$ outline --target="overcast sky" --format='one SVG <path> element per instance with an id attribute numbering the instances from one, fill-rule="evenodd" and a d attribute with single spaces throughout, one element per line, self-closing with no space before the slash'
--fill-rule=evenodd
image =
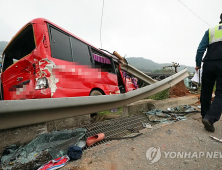
<path id="1" fill-rule="evenodd" d="M 212 26 L 218 25 L 219 17 L 222 12 L 222 0 L 132 0 L 104 0 L 102 31 L 102 48 L 111 52 L 116 51 L 122 56 L 131 57 L 144 57 L 158 63 L 167 63 L 176 62 L 190 66 L 195 66 L 195 57 L 197 48 L 206 30 Z M 101 48 L 100 35 L 100 29 L 103 0 L 0 0 L 0 41 L 10 41 L 20 28 L 34 18 L 45 18 L 60 26 L 98 48 Z M 180 2 L 181 1 L 186 7 L 183 6 Z"/>

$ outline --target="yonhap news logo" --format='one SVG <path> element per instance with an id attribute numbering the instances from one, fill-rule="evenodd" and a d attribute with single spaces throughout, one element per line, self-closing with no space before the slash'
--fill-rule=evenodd
<path id="1" fill-rule="evenodd" d="M 160 160 L 161 158 L 161 154 L 164 158 L 177 159 L 199 159 L 203 158 L 212 159 L 222 159 L 222 152 L 213 151 L 211 152 L 177 152 L 172 151 L 168 152 L 163 151 L 162 154 L 159 146 L 155 147 L 150 147 L 146 152 L 146 157 L 148 161 L 149 164 L 152 164 Z"/>
<path id="2" fill-rule="evenodd" d="M 146 157 L 149 163 L 152 164 L 158 161 L 159 161 L 160 157 L 161 159 L 161 154 L 160 147 L 151 147 L 147 150 L 146 155 Z"/>

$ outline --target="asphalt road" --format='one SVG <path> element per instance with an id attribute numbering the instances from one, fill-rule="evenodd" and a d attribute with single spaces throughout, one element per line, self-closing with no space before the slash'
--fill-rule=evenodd
<path id="1" fill-rule="evenodd" d="M 140 170 L 151 169 L 165 170 L 172 169 L 207 169 L 205 170 L 214 169 L 222 169 L 222 144 L 208 137 L 211 135 L 218 138 L 222 138 L 222 129 L 221 120 L 215 124 L 215 132 L 212 133 L 205 130 L 201 122 L 200 112 L 188 116 L 187 120 L 175 122 L 171 124 L 155 124 L 152 129 L 145 129 L 141 131 L 144 134 L 134 139 L 114 141 L 98 146 L 94 147 L 90 150 L 85 151 L 81 159 L 77 161 L 71 161 L 61 170 L 77 170 L 100 169 L 117 170 L 121 169 L 125 170 L 136 169 L 142 169 Z M 147 152 L 148 149 L 153 152 Z"/>

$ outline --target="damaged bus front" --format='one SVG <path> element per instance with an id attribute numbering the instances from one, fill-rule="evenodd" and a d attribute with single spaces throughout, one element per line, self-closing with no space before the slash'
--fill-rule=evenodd
<path id="1" fill-rule="evenodd" d="M 137 88 L 136 79 L 129 76 L 125 76 L 121 70 L 118 59 L 96 48 L 56 25 L 49 21 L 41 18 L 33 20 L 26 25 L 14 36 L 5 49 L 2 56 L 3 57 L 3 61 L 1 77 L 1 99 L 8 100 L 30 99 L 39 98 L 48 98 L 71 97 L 95 95 L 106 95 L 124 93 L 133 90 Z"/>

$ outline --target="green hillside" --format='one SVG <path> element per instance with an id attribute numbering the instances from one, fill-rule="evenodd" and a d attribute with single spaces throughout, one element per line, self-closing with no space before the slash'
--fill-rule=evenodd
<path id="1" fill-rule="evenodd" d="M 156 70 L 163 70 L 161 69 L 165 66 L 170 66 L 173 64 L 171 63 L 164 63 L 162 64 L 156 63 L 151 60 L 140 57 L 129 57 L 131 58 L 126 58 L 128 62 L 129 63 L 133 66 L 142 71 L 148 72 L 152 72 Z M 179 68 L 178 66 L 178 71 L 180 71 L 186 67 L 187 68 L 189 72 L 193 72 L 195 71 L 194 67 L 193 67 L 182 65 L 181 64 Z"/>

